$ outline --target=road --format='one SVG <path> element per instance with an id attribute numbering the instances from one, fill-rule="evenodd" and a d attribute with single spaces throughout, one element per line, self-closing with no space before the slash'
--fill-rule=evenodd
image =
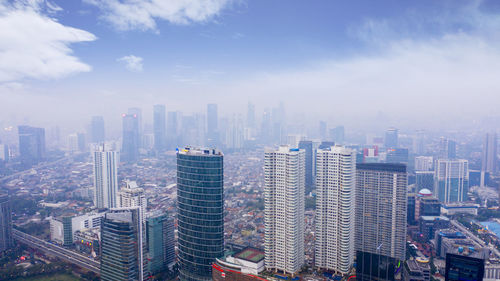
<path id="1" fill-rule="evenodd" d="M 28 246 L 39 250 L 68 262 L 89 270 L 95 273 L 100 274 L 100 263 L 88 257 L 53 244 L 38 238 L 15 229 L 13 229 L 12 233 L 15 240 Z"/>
<path id="2" fill-rule="evenodd" d="M 497 257 L 498 258 L 500 258 L 500 251 L 499 251 L 492 245 L 486 245 L 486 243 L 482 240 L 469 231 L 469 230 L 456 220 L 451 220 L 451 224 L 463 232 L 477 243 L 483 247 L 489 248 Z"/>

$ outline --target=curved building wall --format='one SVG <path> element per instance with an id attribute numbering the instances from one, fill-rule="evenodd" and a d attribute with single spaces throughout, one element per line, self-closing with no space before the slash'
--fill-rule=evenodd
<path id="1" fill-rule="evenodd" d="M 215 154 L 206 150 L 198 153 L 190 152 L 178 152 L 177 157 L 178 235 L 178 248 L 180 271 L 180 280 L 212 280 L 212 264 L 218 258 L 224 255 L 224 230 L 223 207 L 223 157 L 221 153 Z"/>

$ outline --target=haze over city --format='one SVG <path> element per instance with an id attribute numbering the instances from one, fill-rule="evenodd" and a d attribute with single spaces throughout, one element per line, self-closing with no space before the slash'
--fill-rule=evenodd
<path id="1" fill-rule="evenodd" d="M 219 103 L 221 115 L 243 111 L 249 101 L 256 104 L 258 113 L 271 106 L 284 102 L 291 117 L 297 114 L 312 123 L 315 119 L 323 119 L 365 130 L 381 120 L 387 126 L 434 129 L 452 129 L 475 128 L 477 124 L 490 124 L 485 119 L 492 117 L 498 121 L 497 109 L 500 99 L 498 82 L 500 59 L 498 30 L 500 26 L 499 5 L 497 1 L 384 1 L 380 2 L 358 1 L 351 2 L 309 1 L 243 1 L 213 0 L 200 3 L 188 1 L 149 1 L 142 3 L 127 1 L 2 1 L 0 5 L 1 19 L 2 57 L 0 64 L 0 115 L 4 126 L 26 120 L 40 124 L 83 129 L 88 115 L 103 115 L 113 124 L 119 124 L 119 117 L 126 107 L 137 106 L 148 112 L 154 103 L 165 103 L 169 111 L 200 112 L 206 103 Z"/>
<path id="2" fill-rule="evenodd" d="M 0 281 L 282 281 L 500 281 L 500 160 L 498 146 L 500 115 L 500 0 L 345 1 L 307 0 L 0 0 Z"/>

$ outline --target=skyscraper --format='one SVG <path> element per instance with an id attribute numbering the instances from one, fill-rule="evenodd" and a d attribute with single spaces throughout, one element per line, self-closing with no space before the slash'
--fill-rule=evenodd
<path id="1" fill-rule="evenodd" d="M 439 145 L 438 158 L 443 159 L 455 159 L 456 157 L 456 142 L 450 139 L 444 138 L 446 137 L 441 137 L 440 140 Z"/>
<path id="2" fill-rule="evenodd" d="M 304 140 L 303 141 L 299 141 L 298 145 L 299 149 L 303 149 L 305 152 L 305 193 L 307 194 L 313 190 L 314 186 L 314 170 L 313 172 L 315 160 L 314 158 L 315 154 L 313 150 L 313 145 L 312 141 L 308 141 Z"/>
<path id="3" fill-rule="evenodd" d="M 139 207 L 142 213 L 141 215 L 144 221 L 147 207 L 147 201 L 144 193 L 144 189 L 139 187 L 135 181 L 126 181 L 126 186 L 120 189 L 117 193 L 117 207 L 125 208 L 130 207 Z"/>
<path id="4" fill-rule="evenodd" d="M 344 126 L 338 126 L 330 130 L 330 136 L 331 140 L 335 142 L 337 144 L 344 144 L 345 132 Z"/>
<path id="5" fill-rule="evenodd" d="M 497 173 L 497 161 L 498 163 L 497 154 L 497 149 L 498 145 L 496 133 L 487 133 L 484 138 L 482 154 L 482 166 L 481 170 L 484 172 L 488 172 L 491 174 Z"/>
<path id="6" fill-rule="evenodd" d="M 122 114 L 123 125 L 122 148 L 122 160 L 128 162 L 133 162 L 137 161 L 139 152 L 139 127 L 138 116 L 135 114 Z"/>
<path id="7" fill-rule="evenodd" d="M 293 274 L 298 272 L 304 263 L 304 213 L 305 209 L 304 200 L 305 178 L 305 151 L 287 146 L 280 146 L 278 150 L 270 150 L 265 152 L 264 171 L 265 175 L 264 190 L 264 200 L 265 249 L 265 267 L 270 270 L 281 271 Z"/>
<path id="8" fill-rule="evenodd" d="M 146 232 L 149 264 L 149 273 L 154 274 L 165 270 L 169 267 L 171 268 L 175 262 L 175 253 L 174 222 L 173 217 L 169 217 L 166 213 L 160 211 L 157 213 L 151 214 L 146 220 Z"/>
<path id="9" fill-rule="evenodd" d="M 45 129 L 27 126 L 21 125 L 23 126 L 18 126 L 19 140 L 19 149 L 21 161 L 23 165 L 27 168 L 37 164 L 40 162 L 45 160 L 46 156 Z"/>
<path id="10" fill-rule="evenodd" d="M 374 163 L 358 163 L 356 167 L 355 218 L 355 247 L 357 254 L 357 280 L 380 280 L 376 278 L 387 278 L 387 274 L 394 265 L 394 260 L 405 261 L 407 206 L 407 179 L 406 166 L 402 164 Z M 378 267 L 382 266 L 386 269 L 375 269 L 374 266 Z M 370 264 L 374 259 L 379 261 Z"/>
<path id="11" fill-rule="evenodd" d="M 103 145 L 98 147 L 93 151 L 94 175 L 94 205 L 98 208 L 113 208 L 117 206 L 116 199 L 118 188 L 118 184 L 117 169 L 119 161 L 119 154 L 115 151 L 107 151 Z"/>
<path id="12" fill-rule="evenodd" d="M 167 147 L 170 149 L 177 147 L 178 143 L 178 124 L 179 120 L 177 112 L 168 112 L 167 125 L 167 134 L 166 139 L 167 137 Z"/>
<path id="13" fill-rule="evenodd" d="M 463 159 L 439 159 L 436 163 L 435 178 L 435 188 L 434 193 L 438 195 L 438 199 L 443 203 L 467 201 L 468 197 L 469 183 L 469 176 L 468 161 Z"/>
<path id="14" fill-rule="evenodd" d="M 320 121 L 319 124 L 319 136 L 321 141 L 325 141 L 327 136 L 327 123 L 324 121 Z"/>
<path id="15" fill-rule="evenodd" d="M 145 280 L 144 267 L 144 245 L 143 226 L 140 212 L 138 207 L 133 208 L 119 209 L 113 209 L 106 213 L 102 221 L 101 228 L 101 281 L 116 281 Z"/>
<path id="16" fill-rule="evenodd" d="M 327 149 L 320 149 L 317 151 L 316 164 L 316 199 L 315 266 L 319 268 L 330 270 L 343 274 L 347 274 L 354 260 L 354 237 L 355 215 L 354 203 L 355 199 L 356 157 L 354 150 L 338 146 Z"/>
<path id="17" fill-rule="evenodd" d="M 154 133 L 154 147 L 156 151 L 162 151 L 165 149 L 166 143 L 166 112 L 165 105 L 154 105 L 153 121 Z"/>
<path id="18" fill-rule="evenodd" d="M 93 116 L 91 120 L 90 128 L 91 142 L 94 143 L 101 143 L 105 141 L 105 135 L 104 120 L 102 116 Z"/>
<path id="19" fill-rule="evenodd" d="M 247 127 L 251 128 L 255 128 L 256 126 L 255 109 L 255 105 L 249 102 L 248 104 L 247 113 Z"/>
<path id="20" fill-rule="evenodd" d="M 213 148 L 217 146 L 218 144 L 219 139 L 218 130 L 218 118 L 217 105 L 215 104 L 208 104 L 207 107 L 207 144 L 208 146 Z"/>
<path id="21" fill-rule="evenodd" d="M 9 197 L 7 194 L 0 194 L 0 253 L 12 247 L 13 243 L 12 236 L 12 228 L 11 209 Z"/>
<path id="22" fill-rule="evenodd" d="M 398 146 L 398 129 L 394 128 L 388 128 L 385 134 L 385 138 L 384 142 L 385 148 L 397 148 Z"/>
<path id="23" fill-rule="evenodd" d="M 216 259 L 224 256 L 224 221 L 223 212 L 224 208 L 223 195 L 223 155 L 219 150 L 187 147 L 178 151 L 177 156 L 177 177 L 178 227 L 178 254 L 180 270 L 180 281 L 186 281 L 212 280 L 211 265 Z"/>
<path id="24" fill-rule="evenodd" d="M 142 110 L 139 108 L 134 108 L 136 107 L 132 108 L 128 108 L 128 114 L 136 116 L 137 122 L 137 127 L 138 143 L 138 147 L 141 148 L 142 148 L 143 127 L 142 116 Z"/>

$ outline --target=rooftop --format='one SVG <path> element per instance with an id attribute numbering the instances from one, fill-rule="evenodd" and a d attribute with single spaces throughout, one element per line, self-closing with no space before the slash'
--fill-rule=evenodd
<path id="1" fill-rule="evenodd" d="M 235 254 L 234 257 L 240 259 L 256 263 L 260 262 L 264 257 L 264 253 L 263 251 L 254 248 L 248 247 Z"/>
<path id="2" fill-rule="evenodd" d="M 190 148 L 189 146 L 182 149 L 177 148 L 176 151 L 177 153 L 185 155 L 191 155 L 210 156 L 223 156 L 222 152 L 217 149 L 213 148 L 192 147 L 191 147 Z"/>

